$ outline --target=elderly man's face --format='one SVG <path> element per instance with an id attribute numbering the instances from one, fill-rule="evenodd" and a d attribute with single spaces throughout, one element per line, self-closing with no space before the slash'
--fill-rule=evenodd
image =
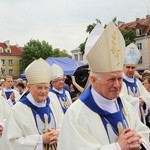
<path id="1" fill-rule="evenodd" d="M 28 89 L 32 95 L 35 101 L 39 103 L 41 103 L 45 101 L 48 95 L 49 89 L 49 84 L 47 83 L 38 83 L 40 84 L 36 84 L 28 85 Z"/>
<path id="2" fill-rule="evenodd" d="M 58 78 L 57 78 L 51 82 L 52 86 L 53 87 L 58 90 L 61 90 L 64 86 L 65 78 L 60 77 Z"/>
<path id="3" fill-rule="evenodd" d="M 106 98 L 111 100 L 115 98 L 118 98 L 119 94 L 121 90 L 123 78 L 122 77 L 122 71 L 118 71 L 116 72 L 106 73 L 102 73 L 98 74 L 95 76 L 91 76 L 91 82 L 94 89 L 101 95 Z"/>
<path id="4" fill-rule="evenodd" d="M 130 78 L 133 78 L 134 74 L 136 70 L 136 66 L 134 65 L 124 65 L 124 66 L 123 70 L 125 75 Z"/>

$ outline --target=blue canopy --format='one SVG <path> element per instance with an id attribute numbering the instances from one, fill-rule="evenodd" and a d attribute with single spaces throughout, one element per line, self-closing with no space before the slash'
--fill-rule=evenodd
<path id="1" fill-rule="evenodd" d="M 65 75 L 73 75 L 75 73 L 76 69 L 80 67 L 85 65 L 85 64 L 70 58 L 66 57 L 48 57 L 46 60 L 46 61 L 50 66 L 54 64 L 56 64 L 60 66 L 64 71 Z M 24 73 L 20 75 L 20 78 L 25 79 L 26 79 L 25 75 Z"/>
<path id="2" fill-rule="evenodd" d="M 59 65 L 64 71 L 65 75 L 73 75 L 77 68 L 85 65 L 85 64 L 70 58 L 66 57 L 48 57 L 46 60 L 46 62 L 49 62 L 47 63 L 51 65 L 55 64 Z"/>

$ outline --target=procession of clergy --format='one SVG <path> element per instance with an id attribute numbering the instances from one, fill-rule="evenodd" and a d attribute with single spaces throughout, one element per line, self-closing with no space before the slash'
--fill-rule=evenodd
<path id="1" fill-rule="evenodd" d="M 55 64 L 51 66 L 44 60 L 41 58 L 30 63 L 25 70 L 25 74 L 27 79 L 27 86 L 24 91 L 19 93 L 18 89 L 12 89 L 13 79 L 11 76 L 6 76 L 4 80 L 4 84 L 0 91 L 0 150 L 85 150 L 136 150 L 140 149 L 145 150 L 150 150 L 150 128 L 146 124 L 145 117 L 150 109 L 150 94 L 143 85 L 141 81 L 133 76 L 141 56 L 139 51 L 135 44 L 132 43 L 125 47 L 125 42 L 121 33 L 113 22 L 110 22 L 105 29 L 98 23 L 90 34 L 85 47 L 85 52 L 84 56 L 86 63 L 88 63 L 90 72 L 88 81 L 90 85 L 84 89 L 84 90 L 75 102 L 72 102 L 69 92 L 64 89 L 65 75 L 61 67 Z"/>

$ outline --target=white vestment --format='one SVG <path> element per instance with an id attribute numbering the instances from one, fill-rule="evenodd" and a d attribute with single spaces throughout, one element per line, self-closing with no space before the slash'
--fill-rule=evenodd
<path id="1" fill-rule="evenodd" d="M 96 113 L 87 107 L 83 102 L 78 99 L 78 100 L 73 103 L 69 108 L 66 113 L 62 124 L 61 131 L 59 135 L 58 144 L 58 150 L 117 150 L 115 142 L 113 143 L 109 143 L 109 140 L 105 129 L 100 116 Z M 143 124 L 142 124 L 137 114 L 135 109 L 128 102 L 124 101 L 122 101 L 124 110 L 124 115 L 127 121 L 129 128 L 136 130 L 136 131 L 142 136 L 143 144 L 147 149 L 148 150 L 150 149 L 149 137 L 150 129 Z"/>
<path id="2" fill-rule="evenodd" d="M 4 97 L 0 96 L 0 123 L 3 122 L 4 118 L 5 120 L 8 115 L 11 109 L 7 102 L 7 101 Z"/>
<path id="3" fill-rule="evenodd" d="M 150 106 L 150 94 L 143 85 L 140 80 L 137 79 L 137 86 L 139 90 L 140 96 L 139 97 L 143 99 L 147 106 Z M 128 94 L 128 91 L 125 83 L 123 81 L 122 89 L 120 95 L 122 97 L 125 99 L 134 106 L 136 106 L 138 102 L 138 98 L 136 97 L 134 97 Z"/>
<path id="4" fill-rule="evenodd" d="M 2 138 L 3 141 L 2 144 L 3 149 L 12 150 L 35 150 L 37 147 L 39 141 L 42 142 L 41 139 L 41 135 L 40 135 L 38 130 L 36 124 L 31 108 L 21 102 L 17 102 L 12 109 L 12 113 L 11 114 L 6 122 L 6 124 L 4 132 Z M 50 106 L 51 110 L 53 113 L 55 120 L 56 129 L 60 129 L 61 124 L 62 122 L 63 114 L 58 113 L 57 110 L 57 106 L 56 106 L 50 102 Z M 43 148 L 39 149 L 42 150 Z M 44 144 L 42 143 L 41 143 L 42 145 Z"/>
<path id="5" fill-rule="evenodd" d="M 139 79 L 136 78 L 136 82 L 137 86 L 140 96 L 136 97 L 138 96 L 134 96 L 128 93 L 128 90 L 125 82 L 123 82 L 122 87 L 122 89 L 120 95 L 122 97 L 125 99 L 134 106 L 138 113 L 141 119 L 142 116 L 143 123 L 146 124 L 145 120 L 145 116 L 146 116 L 148 112 L 148 108 L 150 107 L 150 94 L 146 89 Z M 145 102 L 146 106 L 146 110 L 144 111 L 142 107 L 140 107 L 140 102 L 139 98 L 143 98 L 141 99 Z"/>
<path id="6" fill-rule="evenodd" d="M 9 107 L 13 107 L 13 103 L 11 99 L 7 99 L 5 94 L 5 91 L 13 91 L 15 98 L 15 102 L 18 102 L 21 97 L 18 91 L 14 89 L 10 89 L 2 88 L 2 90 L 0 90 L 0 95 L 3 95 L 7 100 L 7 103 L 11 106 Z"/>
<path id="7" fill-rule="evenodd" d="M 2 126 L 4 130 L 6 120 L 9 114 L 11 109 L 7 102 L 7 101 L 4 97 L 0 96 L 0 126 Z M 0 141 L 1 139 L 1 133 L 0 135 Z"/>
<path id="8" fill-rule="evenodd" d="M 62 108 L 63 104 L 61 104 L 61 100 L 59 100 L 56 94 L 50 91 L 49 94 L 49 96 L 52 102 L 56 104 L 56 106 L 58 106 L 57 112 L 58 111 L 60 111 L 60 113 L 63 113 L 63 109 Z M 66 89 L 65 91 L 65 93 L 67 100 L 67 101 L 69 105 L 69 107 L 72 103 L 72 101 L 69 93 Z"/>

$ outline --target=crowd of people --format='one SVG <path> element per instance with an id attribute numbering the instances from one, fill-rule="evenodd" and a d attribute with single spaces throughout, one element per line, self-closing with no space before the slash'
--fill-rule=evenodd
<path id="1" fill-rule="evenodd" d="M 150 150 L 150 70 L 145 70 L 143 74 L 137 76 L 136 71 L 138 62 L 140 58 L 140 53 L 136 45 L 132 43 L 126 47 L 124 39 L 121 33 L 113 22 L 110 22 L 104 30 L 100 33 L 95 34 L 91 33 L 89 38 L 94 40 L 94 41 L 87 44 L 91 46 L 87 53 L 86 51 L 85 59 L 89 66 L 89 74 L 87 86 L 83 87 L 78 84 L 74 76 L 71 77 L 71 83 L 69 86 L 65 84 L 66 76 L 61 67 L 56 64 L 50 66 L 46 61 L 41 58 L 30 63 L 25 70 L 26 81 L 20 79 L 15 80 L 10 76 L 6 76 L 1 83 L 0 96 L 0 150 L 57 150 L 109 150 L 107 149 L 116 150 Z M 76 87 L 79 91 L 76 93 L 74 89 Z M 94 36 L 98 37 L 95 43 Z"/>

